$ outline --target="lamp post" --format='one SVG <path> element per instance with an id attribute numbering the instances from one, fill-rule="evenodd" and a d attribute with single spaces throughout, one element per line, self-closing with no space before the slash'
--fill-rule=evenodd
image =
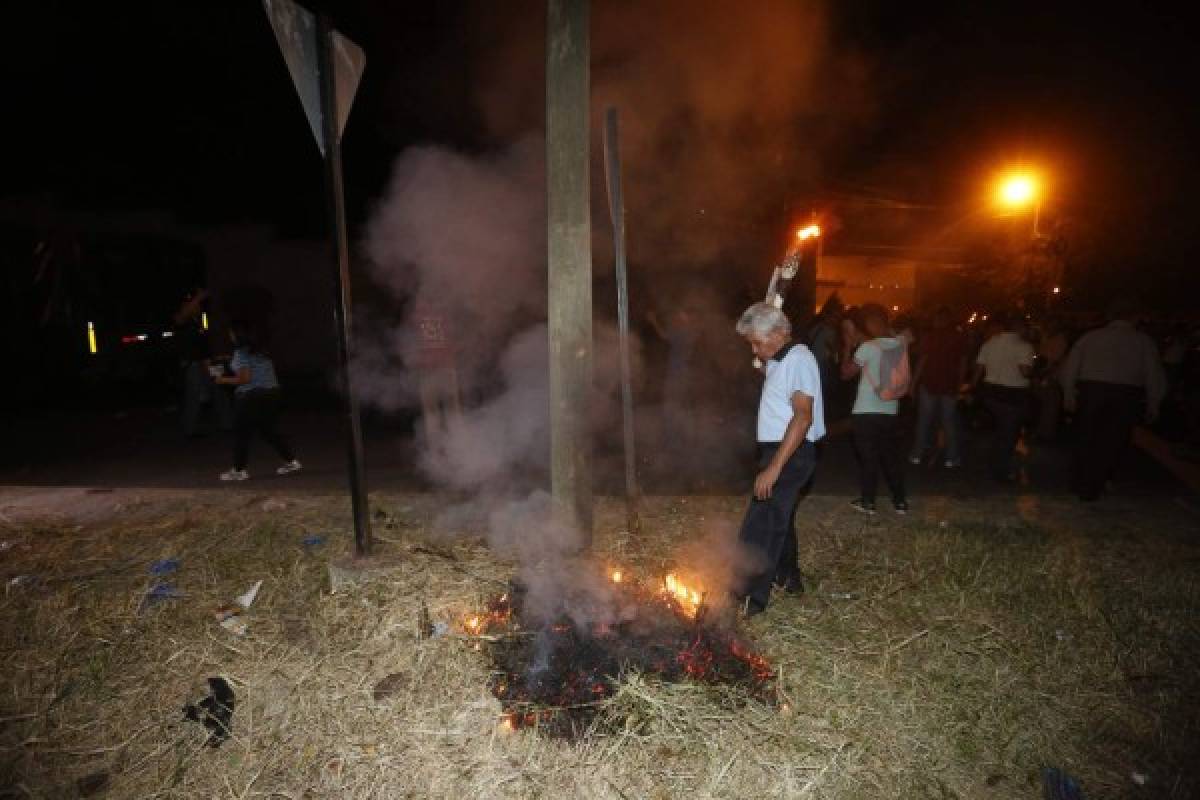
<path id="1" fill-rule="evenodd" d="M 1003 176 L 996 185 L 995 201 L 1000 208 L 1011 213 L 1019 213 L 1027 210 L 1032 212 L 1032 233 L 1030 246 L 1022 248 L 1025 267 L 1025 278 L 1026 306 L 1031 302 L 1044 302 L 1034 290 L 1034 260 L 1038 257 L 1035 243 L 1043 237 L 1039 227 L 1041 205 L 1044 193 L 1042 183 L 1038 175 L 1031 171 L 1022 169 L 1012 171 Z"/>
<path id="2" fill-rule="evenodd" d="M 1004 177 L 998 184 L 996 195 L 997 202 L 1002 208 L 1016 212 L 1032 207 L 1033 215 L 1033 235 L 1035 239 L 1041 236 L 1039 229 L 1040 208 L 1043 194 L 1040 182 L 1034 174 L 1027 172 L 1015 172 Z"/>

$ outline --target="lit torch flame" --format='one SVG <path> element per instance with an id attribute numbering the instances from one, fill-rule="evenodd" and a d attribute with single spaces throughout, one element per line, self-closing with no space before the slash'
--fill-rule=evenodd
<path id="1" fill-rule="evenodd" d="M 801 240 L 805 240 L 811 238 L 818 237 L 821 231 L 819 225 L 815 224 L 811 224 L 798 230 L 796 234 L 797 238 Z"/>
<path id="2" fill-rule="evenodd" d="M 623 574 L 621 570 L 617 569 L 611 570 L 610 577 L 611 581 L 618 584 L 622 582 L 623 578 Z"/>

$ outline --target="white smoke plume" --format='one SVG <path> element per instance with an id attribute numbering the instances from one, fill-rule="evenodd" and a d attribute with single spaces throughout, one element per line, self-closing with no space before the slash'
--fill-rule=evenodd
<path id="1" fill-rule="evenodd" d="M 501 392 L 480 405 L 468 408 L 461 418 L 451 423 L 439 438 L 426 442 L 421 455 L 421 465 L 425 473 L 441 486 L 464 491 L 494 491 L 501 487 L 522 488 L 523 481 L 538 481 L 544 474 L 549 446 L 547 419 L 549 400 L 546 366 L 548 355 L 546 327 L 539 325 L 522 332 L 514 337 L 500 358 Z"/>
<path id="2" fill-rule="evenodd" d="M 472 158 L 438 147 L 417 147 L 404 152 L 396 162 L 386 194 L 370 217 L 363 246 L 375 279 L 409 303 L 406 321 L 392 332 L 387 347 L 409 373 L 415 368 L 421 345 L 414 315 L 427 308 L 444 315 L 465 392 L 475 391 L 477 382 L 490 376 L 489 367 L 517 331 L 545 318 L 544 146 L 540 138 L 527 137 L 490 155 Z M 411 393 L 384 391 L 377 398 L 411 399 Z M 375 399 L 378 387 L 370 385 L 377 374 L 369 374 L 365 391 Z"/>
<path id="3" fill-rule="evenodd" d="M 439 372 L 423 363 L 421 323 L 431 311 L 443 318 L 462 401 L 462 414 L 447 414 L 445 424 L 430 433 L 419 433 L 419 467 L 437 488 L 466 494 L 469 500 L 444 512 L 436 527 L 449 533 L 483 532 L 496 551 L 518 560 L 530 607 L 551 614 L 570 593 L 572 612 L 606 620 L 608 589 L 571 565 L 582 536 L 555 519 L 546 491 L 549 444 L 548 342 L 545 323 L 546 283 L 543 145 L 531 137 L 491 155 L 470 157 L 434 147 L 414 148 L 398 158 L 389 188 L 368 225 L 363 249 L 375 279 L 403 302 L 403 313 L 389 325 L 377 313 L 359 329 L 361 345 L 354 365 L 356 389 L 366 403 L 389 410 L 418 408 L 421 382 Z M 594 334 L 592 425 L 599 431 L 616 430 L 618 362 L 615 327 L 600 320 Z"/>

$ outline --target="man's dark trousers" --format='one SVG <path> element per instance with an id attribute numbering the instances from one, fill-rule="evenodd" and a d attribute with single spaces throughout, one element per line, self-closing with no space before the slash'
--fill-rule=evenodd
<path id="1" fill-rule="evenodd" d="M 757 608 L 765 608 L 768 602 L 773 579 L 785 582 L 794 579 L 799 581 L 798 548 L 794 525 L 794 519 L 800 492 L 809 483 L 815 470 L 816 450 L 814 443 L 806 440 L 785 464 L 768 498 L 760 500 L 752 496 L 744 518 L 739 538 L 757 551 L 761 571 L 746 580 L 742 594 Z M 767 466 L 779 448 L 779 443 L 759 443 L 758 465 L 760 470 Z"/>
<path id="2" fill-rule="evenodd" d="M 988 458 L 988 466 L 993 478 L 999 481 L 1008 481 L 1012 474 L 1013 458 L 1029 408 L 1029 390 L 993 384 L 985 382 L 981 390 L 985 406 L 992 415 L 996 425 Z"/>
<path id="3" fill-rule="evenodd" d="M 1143 411 L 1145 390 L 1138 386 L 1081 380 L 1077 385 L 1078 397 L 1078 411 L 1076 419 L 1077 438 L 1073 476 L 1074 489 L 1081 499 L 1092 500 L 1098 498 L 1118 461 L 1128 447 L 1134 427 Z"/>

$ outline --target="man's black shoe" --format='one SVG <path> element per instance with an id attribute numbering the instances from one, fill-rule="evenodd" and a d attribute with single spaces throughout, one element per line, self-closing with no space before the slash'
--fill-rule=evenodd
<path id="1" fill-rule="evenodd" d="M 801 595 L 804 591 L 804 587 L 800 575 L 795 575 L 781 581 L 777 579 L 775 585 L 782 591 L 791 595 Z"/>

